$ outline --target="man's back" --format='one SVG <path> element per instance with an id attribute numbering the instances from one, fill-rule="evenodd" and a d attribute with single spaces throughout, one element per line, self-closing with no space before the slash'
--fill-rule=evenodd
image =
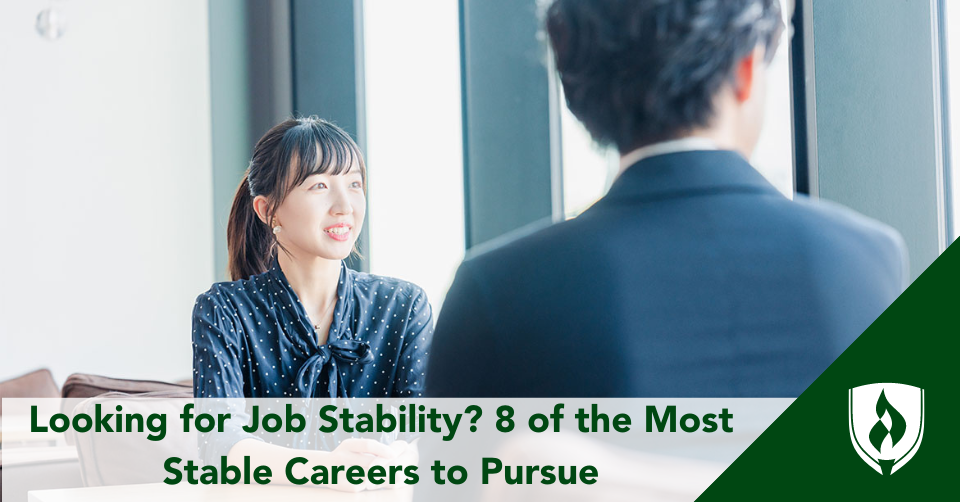
<path id="1" fill-rule="evenodd" d="M 904 245 L 896 231 L 834 204 L 785 199 L 734 151 L 698 151 L 661 155 L 643 160 L 622 174 L 606 196 L 582 215 L 465 261 L 443 306 L 430 356 L 427 391 L 431 396 L 617 396 L 797 396 L 900 294 L 906 281 Z"/>

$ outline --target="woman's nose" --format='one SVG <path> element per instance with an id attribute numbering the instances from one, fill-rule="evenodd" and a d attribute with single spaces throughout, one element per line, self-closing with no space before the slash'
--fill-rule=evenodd
<path id="1" fill-rule="evenodd" d="M 353 213 L 353 207 L 345 193 L 337 196 L 333 203 L 331 207 L 331 213 L 335 215 L 348 215 Z"/>

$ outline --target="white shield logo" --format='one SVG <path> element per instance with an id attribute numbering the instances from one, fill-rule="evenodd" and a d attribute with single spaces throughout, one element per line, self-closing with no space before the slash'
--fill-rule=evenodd
<path id="1" fill-rule="evenodd" d="M 851 440 L 855 449 L 862 459 L 875 470 L 883 475 L 889 475 L 895 472 L 913 457 L 920 445 L 923 436 L 924 406 L 924 393 L 923 389 L 904 384 L 890 383 L 876 383 L 849 389 L 849 427 Z"/>

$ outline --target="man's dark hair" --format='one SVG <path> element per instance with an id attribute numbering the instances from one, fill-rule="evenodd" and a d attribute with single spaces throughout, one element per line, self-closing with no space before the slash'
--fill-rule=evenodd
<path id="1" fill-rule="evenodd" d="M 714 113 L 713 99 L 725 82 L 732 78 L 735 64 L 761 44 L 765 45 L 767 62 L 772 56 L 783 28 L 779 0 L 556 0 L 546 12 L 546 27 L 554 52 L 568 107 L 599 143 L 614 143 L 622 153 L 658 141 L 675 138 L 692 129 L 709 125 Z"/>

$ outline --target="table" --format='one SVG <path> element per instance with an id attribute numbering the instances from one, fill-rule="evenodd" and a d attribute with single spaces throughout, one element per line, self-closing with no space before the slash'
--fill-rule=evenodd
<path id="1" fill-rule="evenodd" d="M 334 502 L 346 501 L 367 502 L 404 502 L 412 500 L 413 488 L 369 491 L 352 494 L 324 488 L 287 486 L 231 485 L 196 485 L 180 484 L 172 486 L 161 483 L 150 484 L 128 485 L 50 490 L 35 490 L 28 493 L 28 502 L 58 502 L 129 501 L 148 502 L 174 500 L 178 502 L 186 502 L 220 500 L 229 500 L 233 502 L 261 502 L 273 500 L 315 502 L 319 500 Z"/>

